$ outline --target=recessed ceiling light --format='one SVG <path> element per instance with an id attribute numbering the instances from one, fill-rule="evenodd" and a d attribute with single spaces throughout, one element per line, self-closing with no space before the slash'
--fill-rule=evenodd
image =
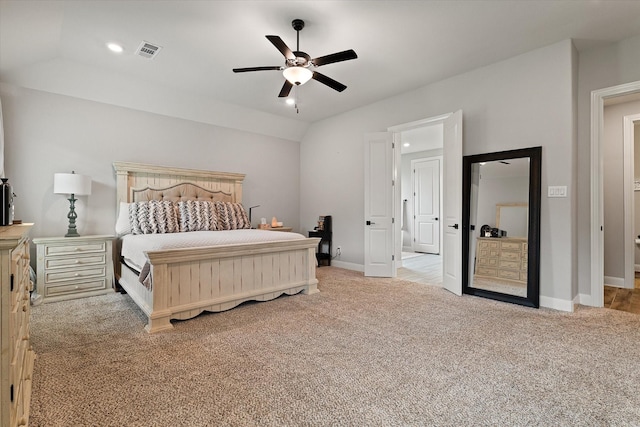
<path id="1" fill-rule="evenodd" d="M 410 145 L 410 143 L 406 142 L 402 145 L 405 147 L 409 147 Z"/>
<path id="2" fill-rule="evenodd" d="M 116 43 L 107 43 L 107 46 L 110 51 L 117 53 L 122 53 L 124 49 L 123 48 L 122 46 Z"/>
<path id="3" fill-rule="evenodd" d="M 290 105 L 294 105 L 295 104 L 295 100 L 292 98 L 287 98 L 286 100 L 286 104 Z"/>

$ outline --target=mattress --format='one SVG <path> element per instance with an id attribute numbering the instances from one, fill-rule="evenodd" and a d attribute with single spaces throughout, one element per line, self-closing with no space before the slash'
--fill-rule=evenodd
<path id="1" fill-rule="evenodd" d="M 121 254 L 126 264 L 139 272 L 143 271 L 147 263 L 145 252 L 173 249 L 216 246 L 268 242 L 302 240 L 306 237 L 297 233 L 252 229 L 242 229 L 238 230 L 208 231 L 183 232 L 160 234 L 129 234 L 122 237 L 122 245 Z"/>

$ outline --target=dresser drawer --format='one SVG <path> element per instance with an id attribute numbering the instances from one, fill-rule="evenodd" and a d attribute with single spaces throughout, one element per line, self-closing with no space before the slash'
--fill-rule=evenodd
<path id="1" fill-rule="evenodd" d="M 477 264 L 480 266 L 484 266 L 497 267 L 498 263 L 498 259 L 496 258 L 483 258 L 479 257 L 478 259 L 477 257 Z"/>
<path id="2" fill-rule="evenodd" d="M 64 268 L 72 266 L 74 267 L 80 267 L 92 265 L 106 264 L 106 254 L 96 254 L 92 255 L 88 254 L 86 255 L 80 255 L 76 257 L 69 258 L 57 257 L 49 257 L 44 260 L 46 270 Z"/>
<path id="3" fill-rule="evenodd" d="M 484 240 L 479 242 L 479 247 L 482 249 L 497 249 L 499 245 L 499 242 L 497 241 L 488 241 Z"/>
<path id="4" fill-rule="evenodd" d="M 503 260 L 514 261 L 518 261 L 518 263 L 521 259 L 521 255 L 520 252 L 502 251 L 501 254 L 501 259 Z"/>
<path id="5" fill-rule="evenodd" d="M 521 263 L 522 262 L 518 261 L 500 260 L 499 264 L 500 268 L 515 270 L 517 271 L 520 270 Z"/>
<path id="6" fill-rule="evenodd" d="M 106 275 L 106 266 L 103 265 L 91 268 L 59 270 L 47 271 L 45 274 L 45 284 L 72 280 L 76 281 L 90 278 L 105 277 Z"/>
<path id="7" fill-rule="evenodd" d="M 504 270 L 499 270 L 497 275 L 501 278 L 509 279 L 514 280 L 520 280 L 520 274 L 518 271 Z"/>
<path id="8" fill-rule="evenodd" d="M 108 284 L 106 278 L 97 280 L 78 282 L 48 286 L 45 289 L 45 298 L 50 297 L 61 296 L 71 294 L 76 294 L 85 292 L 98 291 L 107 289 Z"/>
<path id="9" fill-rule="evenodd" d="M 508 250 L 521 251 L 521 244 L 516 242 L 501 242 L 501 249 L 504 250 Z"/>
<path id="10" fill-rule="evenodd" d="M 76 255 L 86 253 L 106 252 L 106 241 L 97 241 L 93 242 L 89 241 L 90 242 L 74 242 L 74 244 L 46 244 L 44 247 L 44 253 L 45 257 L 63 255 Z"/>
<path id="11" fill-rule="evenodd" d="M 478 267 L 476 270 L 476 274 L 479 275 L 485 276 L 496 277 L 497 275 L 497 269 L 488 268 L 484 267 Z"/>
<path id="12" fill-rule="evenodd" d="M 484 257 L 498 257 L 500 251 L 496 248 L 481 248 L 478 253 L 479 256 Z"/>

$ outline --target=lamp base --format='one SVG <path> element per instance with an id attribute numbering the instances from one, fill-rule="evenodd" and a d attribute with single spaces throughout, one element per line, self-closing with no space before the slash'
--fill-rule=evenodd
<path id="1" fill-rule="evenodd" d="M 80 237 L 76 229 L 72 229 L 70 227 L 64 237 Z"/>
<path id="2" fill-rule="evenodd" d="M 75 201 L 78 200 L 74 197 L 74 193 L 70 195 L 72 196 L 68 199 L 70 203 L 70 210 L 67 216 L 69 220 L 69 224 L 67 233 L 64 237 L 78 237 L 80 236 L 77 231 L 75 222 L 76 222 L 77 215 L 75 212 Z"/>

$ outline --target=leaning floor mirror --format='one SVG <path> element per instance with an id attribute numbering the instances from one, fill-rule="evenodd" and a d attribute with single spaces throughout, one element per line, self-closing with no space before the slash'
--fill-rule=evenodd
<path id="1" fill-rule="evenodd" d="M 523 149 L 466 156 L 463 160 L 463 293 L 539 308 L 539 273 L 541 178 L 541 146 Z"/>

